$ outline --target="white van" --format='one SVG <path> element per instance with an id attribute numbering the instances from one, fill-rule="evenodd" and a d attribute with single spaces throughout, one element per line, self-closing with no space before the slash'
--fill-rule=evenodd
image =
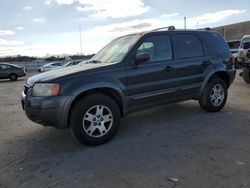
<path id="1" fill-rule="evenodd" d="M 245 35 L 242 39 L 239 50 L 238 59 L 239 66 L 243 69 L 243 72 L 239 75 L 242 76 L 246 83 L 250 83 L 250 35 Z"/>
<path id="2" fill-rule="evenodd" d="M 250 63 L 250 35 L 246 35 L 242 38 L 241 43 L 239 48 L 238 61 L 241 62 Z"/>

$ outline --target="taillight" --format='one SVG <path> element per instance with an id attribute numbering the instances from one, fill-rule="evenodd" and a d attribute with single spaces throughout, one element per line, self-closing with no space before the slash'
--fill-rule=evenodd
<path id="1" fill-rule="evenodd" d="M 234 66 L 235 66 L 235 58 L 236 57 L 232 56 L 231 61 L 231 65 Z"/>

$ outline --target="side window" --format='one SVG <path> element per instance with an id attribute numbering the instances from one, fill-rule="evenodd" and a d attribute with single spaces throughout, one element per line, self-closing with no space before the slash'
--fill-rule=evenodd
<path id="1" fill-rule="evenodd" d="M 199 57 L 204 56 L 204 52 L 203 47 L 200 40 L 193 34 L 176 34 L 176 39 L 179 51 L 180 57 L 180 58 L 184 58 Z"/>
<path id="2" fill-rule="evenodd" d="M 208 32 L 210 33 L 205 33 L 200 35 L 203 36 L 206 42 L 210 48 L 214 49 L 215 52 L 221 54 L 226 54 L 230 53 L 230 50 L 227 44 L 223 38 L 217 33 L 213 32 Z"/>
<path id="3" fill-rule="evenodd" d="M 171 40 L 169 35 L 160 35 L 158 36 L 153 36 L 146 39 L 140 46 L 137 51 L 137 53 L 140 53 L 145 52 L 149 53 L 150 58 L 150 62 L 161 61 L 173 60 Z"/>
<path id="4" fill-rule="evenodd" d="M 1 65 L 0 65 L 2 70 L 10 69 L 11 67 L 8 65 L 3 65 L 5 64 Z"/>

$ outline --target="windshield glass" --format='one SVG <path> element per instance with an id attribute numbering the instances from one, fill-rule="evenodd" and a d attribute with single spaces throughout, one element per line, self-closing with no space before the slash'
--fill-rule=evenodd
<path id="1" fill-rule="evenodd" d="M 101 50 L 93 57 L 87 62 L 89 63 L 111 63 L 120 62 L 125 56 L 138 39 L 139 39 L 140 35 L 128 35 L 130 36 L 126 36 L 115 39 L 112 41 Z"/>

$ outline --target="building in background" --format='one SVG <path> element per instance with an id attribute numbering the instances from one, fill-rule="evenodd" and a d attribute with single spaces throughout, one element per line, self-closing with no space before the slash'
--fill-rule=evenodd
<path id="1" fill-rule="evenodd" d="M 241 40 L 244 35 L 250 35 L 250 21 L 245 21 L 247 22 L 244 22 L 228 25 L 217 27 L 212 29 L 218 32 L 223 36 L 225 40 L 229 42 L 232 41 L 237 41 Z"/>

